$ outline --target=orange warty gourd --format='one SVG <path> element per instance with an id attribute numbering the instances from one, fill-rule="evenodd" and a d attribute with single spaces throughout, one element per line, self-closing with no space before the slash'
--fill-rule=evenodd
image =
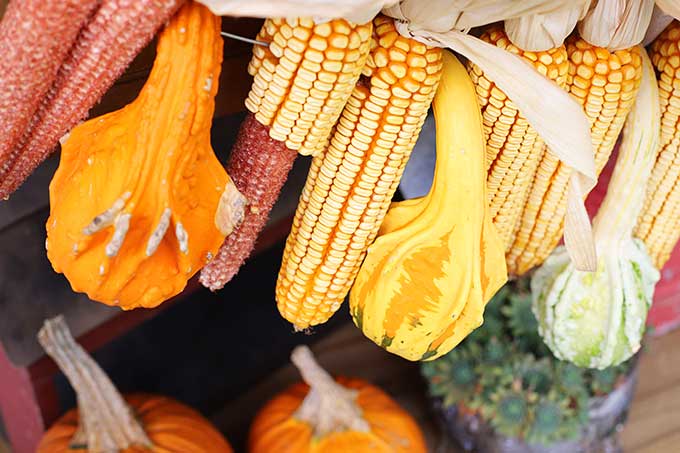
<path id="1" fill-rule="evenodd" d="M 259 412 L 251 428 L 249 438 L 249 453 L 335 453 L 423 453 L 427 451 L 423 436 L 416 422 L 382 390 L 362 380 L 339 377 L 336 381 L 317 364 L 307 346 L 300 346 L 293 351 L 291 358 L 301 374 L 305 383 L 295 384 L 269 401 Z"/>
<path id="2" fill-rule="evenodd" d="M 210 130 L 222 58 L 221 20 L 206 8 L 190 1 L 173 18 L 160 35 L 153 69 L 137 99 L 122 109 L 88 121 L 74 128 L 63 145 L 60 164 L 50 186 L 50 216 L 47 223 L 47 254 L 55 270 L 64 273 L 75 291 L 85 292 L 91 299 L 126 309 L 155 306 L 182 291 L 188 279 L 212 258 L 225 238 L 241 220 L 246 203 L 215 156 L 210 144 Z"/>
<path id="3" fill-rule="evenodd" d="M 36 453 L 137 453 L 232 453 L 231 447 L 216 429 L 198 412 L 178 402 L 163 396 L 139 394 L 122 397 L 100 367 L 74 340 L 63 318 L 59 317 L 46 321 L 38 336 L 41 345 L 56 362 L 76 391 L 79 409 L 67 412 L 46 432 L 37 448 Z"/>

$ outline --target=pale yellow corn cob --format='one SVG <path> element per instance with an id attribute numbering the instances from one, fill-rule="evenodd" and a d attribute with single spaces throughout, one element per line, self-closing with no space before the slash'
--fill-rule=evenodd
<path id="1" fill-rule="evenodd" d="M 577 36 L 573 36 L 567 40 L 567 51 L 569 58 L 569 74 L 567 84 L 569 92 L 583 107 L 591 126 L 591 134 L 595 156 L 596 172 L 600 173 L 611 153 L 635 98 L 641 77 L 641 58 L 638 47 L 611 52 L 606 49 L 593 46 Z M 567 191 L 571 170 L 550 153 L 545 152 L 540 162 L 517 226 L 512 245 L 506 257 L 509 275 L 521 275 L 543 262 L 559 242 L 562 236 L 566 209 Z"/>
<path id="2" fill-rule="evenodd" d="M 680 49 L 680 23 L 674 20 L 652 44 L 650 56 L 658 74 L 658 82 L 661 112 L 661 136 L 660 149 L 647 186 L 647 193 L 643 209 L 636 225 L 635 236 L 642 239 L 657 268 L 661 269 L 669 258 L 680 236 Z"/>
<path id="3" fill-rule="evenodd" d="M 254 76 L 252 87 L 245 104 L 260 123 L 270 127 L 270 137 L 285 142 L 287 147 L 304 155 L 314 155 L 323 150 L 327 144 L 329 135 L 354 87 L 364 65 L 370 44 L 372 24 L 356 25 L 342 19 L 317 24 L 310 18 L 295 19 L 267 19 L 258 36 L 258 40 L 269 43 L 269 47 L 254 45 L 253 56 L 248 68 L 249 73 Z"/>
<path id="4" fill-rule="evenodd" d="M 523 203 L 546 145 L 509 98 L 490 80 L 484 74 L 479 67 L 470 62 L 467 67 L 474 84 L 482 112 L 486 139 L 487 185 L 487 194 L 491 217 L 507 249 L 509 249 L 513 232 L 522 211 Z M 542 74 L 564 88 L 567 82 L 568 64 L 566 47 L 564 45 L 546 51 L 534 52 L 524 51 L 511 43 L 501 26 L 495 26 L 482 33 L 481 39 L 522 57 L 529 62 Z"/>
<path id="5" fill-rule="evenodd" d="M 340 306 L 352 284 L 368 247 L 375 238 L 426 116 L 441 75 L 442 63 L 441 49 L 433 48 L 398 34 L 391 19 L 381 16 L 375 19 L 372 46 L 362 77 L 352 93 L 332 136 L 328 149 L 313 160 L 286 245 L 276 289 L 277 304 L 282 315 L 299 329 L 325 322 Z"/>

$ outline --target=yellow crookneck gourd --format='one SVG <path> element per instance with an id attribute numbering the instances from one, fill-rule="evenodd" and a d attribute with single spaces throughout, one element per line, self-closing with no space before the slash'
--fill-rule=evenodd
<path id="1" fill-rule="evenodd" d="M 450 52 L 444 52 L 442 77 L 433 105 L 436 124 L 437 159 L 433 185 L 427 197 L 392 204 L 383 224 L 378 237 L 369 249 L 350 296 L 350 308 L 354 321 L 366 336 L 389 351 L 410 360 L 432 360 L 449 351 L 481 323 L 485 304 L 507 280 L 503 245 L 489 217 L 485 190 L 486 173 L 483 125 L 474 87 L 464 67 Z"/>
<path id="2" fill-rule="evenodd" d="M 60 165 L 50 185 L 50 216 L 47 223 L 47 254 L 55 270 L 64 273 L 75 291 L 85 292 L 91 299 L 126 309 L 138 307 L 154 307 L 183 289 L 188 279 L 210 259 L 242 216 L 245 203 L 210 146 L 210 130 L 222 58 L 221 20 L 198 3 L 188 2 L 174 17 L 160 35 L 155 63 L 146 83 L 136 100 L 122 109 L 88 121 L 76 127 L 63 144 Z"/>

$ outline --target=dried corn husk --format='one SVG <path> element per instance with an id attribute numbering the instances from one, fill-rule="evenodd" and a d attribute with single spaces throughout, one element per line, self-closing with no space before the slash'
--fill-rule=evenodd
<path id="1" fill-rule="evenodd" d="M 411 29 L 420 25 L 426 26 L 426 30 L 434 32 L 446 32 L 453 29 L 463 31 L 467 31 L 472 28 L 500 21 L 532 14 L 547 13 L 555 9 L 555 5 L 562 3 L 562 0 L 525 0 L 521 1 L 477 0 L 402 0 L 393 6 L 384 8 L 383 13 L 392 17 L 397 18 L 396 14 L 403 16 L 411 23 Z"/>
<path id="2" fill-rule="evenodd" d="M 543 51 L 559 47 L 571 33 L 579 20 L 583 18 L 589 9 L 592 0 L 575 0 L 568 2 L 556 2 L 553 9 L 547 12 L 529 14 L 515 18 L 505 20 L 504 25 L 506 33 L 513 44 L 522 49 L 530 51 Z"/>
<path id="3" fill-rule="evenodd" d="M 654 5 L 654 0 L 599 0 L 580 22 L 578 28 L 580 36 L 588 42 L 593 45 L 611 50 L 617 50 L 629 48 L 641 43 L 644 37 L 650 22 Z"/>
<path id="4" fill-rule="evenodd" d="M 665 13 L 673 17 L 678 20 L 680 20 L 680 2 L 677 0 L 656 0 L 656 5 Z"/>
<path id="5" fill-rule="evenodd" d="M 316 18 L 344 18 L 355 23 L 365 23 L 369 21 L 384 7 L 397 3 L 400 0 L 269 0 L 196 0 L 206 6 L 216 15 L 242 16 L 268 18 L 275 18 L 279 17 L 294 18 L 303 16 L 312 16 Z"/>
<path id="6" fill-rule="evenodd" d="M 657 3 L 654 7 L 650 23 L 642 43 L 645 47 L 652 43 L 673 20 L 673 17 L 662 10 Z"/>
<path id="7" fill-rule="evenodd" d="M 589 124 L 580 105 L 556 84 L 543 76 L 519 57 L 467 34 L 468 28 L 484 25 L 499 20 L 552 11 L 561 1 L 542 1 L 508 2 L 504 0 L 436 0 L 425 4 L 419 0 L 404 0 L 397 5 L 384 9 L 383 13 L 396 19 L 399 33 L 432 45 L 450 48 L 472 61 L 511 99 L 550 148 L 553 153 L 574 170 L 569 189 L 569 200 L 565 224 L 565 244 L 576 267 L 580 270 L 595 270 L 597 262 L 589 219 L 582 200 L 597 182 Z"/>

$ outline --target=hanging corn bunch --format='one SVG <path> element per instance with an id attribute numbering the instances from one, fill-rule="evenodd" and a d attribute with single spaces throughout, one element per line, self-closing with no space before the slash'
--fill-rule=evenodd
<path id="1" fill-rule="evenodd" d="M 491 209 L 484 209 L 486 170 L 495 156 L 485 162 L 484 143 L 492 141 L 490 128 L 483 128 L 475 98 L 483 98 L 484 90 L 501 91 L 491 85 L 493 80 L 515 95 L 519 92 L 502 69 L 516 65 L 524 70 L 523 76 L 545 89 L 544 93 L 555 96 L 555 101 L 576 118 L 575 122 L 586 137 L 585 119 L 577 106 L 559 86 L 551 84 L 546 78 L 545 55 L 536 72 L 511 53 L 520 51 L 508 44 L 493 46 L 454 31 L 443 34 L 422 31 L 423 25 L 410 23 L 408 31 L 430 42 L 444 43 L 458 50 L 463 49 L 477 69 L 476 88 L 460 64 L 452 57 L 448 56 L 442 83 L 435 99 L 435 117 L 437 125 L 437 162 L 433 187 L 425 198 L 392 204 L 376 240 L 369 248 L 350 297 L 350 309 L 355 322 L 369 338 L 389 351 L 411 360 L 431 360 L 449 351 L 481 323 L 485 304 L 506 279 L 502 244 L 492 223 Z M 403 3 L 392 11 L 404 25 L 405 16 L 415 4 Z M 519 99 L 536 121 L 536 105 L 520 94 Z M 482 39 L 502 41 L 506 39 L 499 30 L 494 29 Z M 487 104 L 487 126 L 495 107 L 504 108 L 490 100 Z M 562 77 L 566 77 L 566 51 L 562 49 Z M 589 148 L 587 139 L 579 142 L 587 156 Z M 539 124 L 551 139 L 550 126 Z M 458 206 L 457 210 L 450 212 L 445 206 Z M 454 11 L 455 17 L 467 17 Z M 488 80 L 480 74 L 492 74 Z M 528 128 L 524 119 L 524 133 Z"/>
<path id="2" fill-rule="evenodd" d="M 491 216 L 504 244 L 508 247 L 510 238 L 522 210 L 525 194 L 531 184 L 540 159 L 545 150 L 545 144 L 509 98 L 490 81 L 474 63 L 469 63 L 468 68 L 476 90 L 483 117 L 486 143 L 487 191 Z M 566 86 L 568 67 L 566 47 L 562 44 L 553 48 L 536 52 L 523 50 L 512 44 L 502 29 L 496 26 L 489 29 L 482 35 L 481 39 L 520 56 L 535 66 L 539 72 L 563 88 Z"/>
<path id="3" fill-rule="evenodd" d="M 635 236 L 643 240 L 657 268 L 661 269 L 669 258 L 680 236 L 680 131 L 678 124 L 680 116 L 677 107 L 680 97 L 680 88 L 677 81 L 680 68 L 680 23 L 674 21 L 654 42 L 651 48 L 650 55 L 658 74 L 659 96 L 661 108 L 661 144 L 647 189 L 644 207 L 635 230 Z"/>
<path id="4" fill-rule="evenodd" d="M 537 167 L 547 148 L 543 140 L 509 98 L 473 63 L 469 63 L 469 70 L 476 88 L 484 120 L 487 152 L 487 186 L 491 215 L 508 252 L 526 200 L 526 195 L 533 182 Z M 570 2 L 544 14 L 533 13 L 506 20 L 504 24 L 505 32 L 498 25 L 486 31 L 480 38 L 520 56 L 533 65 L 543 75 L 556 83 L 562 88 L 566 88 L 568 68 L 567 52 L 563 42 L 573 29 L 576 23 L 586 12 L 589 2 Z"/>
<path id="5" fill-rule="evenodd" d="M 579 36 L 572 36 L 567 42 L 567 51 L 569 58 L 569 73 L 567 88 L 572 97 L 582 106 L 591 126 L 591 135 L 595 153 L 595 171 L 599 174 L 610 156 L 628 113 L 632 107 L 641 77 L 641 63 L 640 48 L 635 46 L 642 41 L 650 19 L 653 6 L 653 1 L 635 1 L 601 0 L 579 24 Z M 545 152 L 541 159 L 507 254 L 508 272 L 514 275 L 521 275 L 542 262 L 558 244 L 565 224 L 565 213 L 569 208 L 569 193 L 568 183 L 573 172 L 571 167 L 558 159 L 552 152 Z M 621 8 L 616 17 L 609 17 L 612 6 L 609 2 L 618 2 Z"/>
<path id="6" fill-rule="evenodd" d="M 363 71 L 364 78 L 355 87 L 339 121 L 326 152 L 314 159 L 298 207 L 291 232 L 287 241 L 276 290 L 278 307 L 282 315 L 299 329 L 324 322 L 337 310 L 350 289 L 368 247 L 375 238 L 427 113 L 441 74 L 441 50 L 432 48 L 398 34 L 391 19 L 380 16 L 374 20 L 374 32 L 372 48 Z"/>
<path id="7" fill-rule="evenodd" d="M 310 18 L 294 19 L 267 19 L 256 39 L 267 46 L 254 45 L 252 61 L 248 69 L 254 80 L 246 102 L 247 109 L 251 112 L 242 125 L 227 168 L 237 187 L 249 201 L 243 222 L 226 240 L 213 260 L 202 270 L 200 280 L 203 285 L 213 290 L 222 288 L 235 274 L 253 250 L 256 238 L 266 221 L 298 153 L 308 155 L 318 154 L 327 144 L 329 135 L 352 91 L 366 60 L 370 43 L 371 23 L 360 25 L 341 19 L 318 23 Z"/>
<path id="8" fill-rule="evenodd" d="M 378 17 L 375 21 L 374 42 L 364 73 L 345 109 L 327 151 L 314 159 L 287 244 L 277 286 L 277 300 L 280 312 L 299 329 L 325 322 L 339 307 L 353 283 L 360 266 L 379 229 L 427 110 L 440 69 L 440 51 L 431 47 L 420 46 L 422 42 L 440 47 L 449 46 L 462 52 L 489 73 L 491 77 L 511 93 L 526 92 L 515 80 L 519 71 L 528 83 L 552 97 L 550 107 L 572 119 L 577 132 L 563 141 L 557 124 L 539 120 L 545 116 L 536 101 L 520 95 L 520 103 L 526 107 L 532 120 L 538 120 L 540 130 L 567 160 L 582 171 L 583 178 L 592 184 L 590 146 L 586 120 L 579 106 L 562 90 L 518 58 L 504 50 L 457 31 L 438 33 L 427 31 L 436 20 L 441 20 L 441 11 L 450 11 L 441 3 L 436 10 L 426 12 L 418 2 L 406 1 L 383 11 L 397 20 Z M 441 331 L 443 347 L 409 349 L 407 344 L 398 353 L 413 359 L 443 354 L 464 337 L 464 333 L 448 340 L 449 335 Z M 426 203 L 405 202 L 407 220 L 392 217 L 388 231 L 422 216 Z M 496 270 L 503 275 L 489 280 L 489 290 L 471 305 L 482 306 L 494 292 L 495 284 L 504 281 L 505 274 L 501 261 Z M 426 74 L 432 76 L 432 84 L 417 73 L 422 63 L 410 62 L 402 55 L 423 52 Z M 492 8 L 487 2 L 479 8 L 488 12 L 488 22 L 498 18 L 490 13 L 507 12 L 508 5 L 498 1 Z M 477 10 L 468 16 L 458 11 L 451 11 L 451 17 L 459 17 L 461 22 L 455 28 L 468 28 L 473 25 L 464 21 L 480 17 Z M 396 341 L 388 334 L 389 341 L 383 343 L 379 322 L 370 337 L 386 346 Z M 449 259 L 450 250 L 431 256 L 434 266 Z M 403 315 L 419 318 L 400 303 L 395 303 L 393 310 L 403 309 Z M 359 291 L 352 305 L 363 307 L 365 292 Z M 469 291 L 468 283 L 450 288 L 458 295 Z M 410 20 L 411 15 L 423 20 L 429 13 L 431 23 L 417 23 Z M 407 104 L 401 105 L 411 95 L 412 111 L 405 111 Z M 380 311 L 372 302 L 363 313 Z M 361 326 L 362 308 L 357 308 L 354 314 Z M 460 265 L 467 267 L 471 265 L 460 255 Z M 424 273 L 419 278 L 431 279 L 432 275 Z M 443 302 L 432 301 L 433 308 Z"/>

